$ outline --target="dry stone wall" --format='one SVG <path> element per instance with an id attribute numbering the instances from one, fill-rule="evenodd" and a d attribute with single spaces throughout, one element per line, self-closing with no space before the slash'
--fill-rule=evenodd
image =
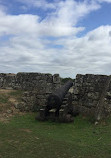
<path id="1" fill-rule="evenodd" d="M 95 75 L 91 74 L 81 75 L 79 73 L 74 81 L 73 92 L 73 109 L 74 113 L 80 113 L 86 115 L 91 115 L 97 118 L 99 111 L 101 116 L 101 117 L 108 116 L 111 112 L 111 76 L 101 75 Z M 53 75 L 49 74 L 35 73 L 27 73 L 7 74 L 1 73 L 0 76 L 0 88 L 13 89 L 20 89 L 24 91 L 21 103 L 16 103 L 14 106 L 22 111 L 35 111 L 39 110 L 41 106 L 46 105 L 46 99 L 54 90 L 58 89 L 61 85 L 61 83 L 60 78 L 58 74 Z"/>
<path id="2" fill-rule="evenodd" d="M 105 112 L 105 116 L 109 115 L 110 113 L 111 115 L 111 81 L 110 81 L 107 91 L 104 98 L 104 107 L 103 107 Z"/>
<path id="3" fill-rule="evenodd" d="M 34 73 L 23 73 L 11 74 L 7 74 L 1 73 L 0 76 L 0 88 L 11 89 L 19 89 L 25 91 L 22 98 L 22 102 L 15 105 L 15 107 L 21 110 L 22 111 L 36 111 L 41 107 L 39 106 L 45 105 L 47 96 L 53 92 L 55 90 L 61 86 L 61 83 L 60 78 L 58 74 L 50 75 L 52 74 Z"/>
<path id="4" fill-rule="evenodd" d="M 1 73 L 0 76 L 0 88 L 4 88 L 8 89 L 9 88 L 25 90 L 35 90 L 39 91 L 39 93 L 44 91 L 48 92 L 53 90 L 51 89 L 54 89 L 58 87 L 59 87 L 60 83 L 60 78 L 58 74 L 53 75 L 49 74 L 35 73 L 20 73 L 14 74 L 8 73 L 10 74 Z"/>
<path id="5" fill-rule="evenodd" d="M 4 88 L 9 89 L 14 88 L 17 84 L 16 79 L 16 75 L 14 74 L 8 73 L 10 74 L 0 73 L 0 88 Z"/>
<path id="6" fill-rule="evenodd" d="M 86 115 L 91 115 L 95 117 L 96 118 L 98 114 L 98 110 L 101 110 L 102 107 L 102 116 L 100 117 L 103 117 L 103 115 L 107 115 L 111 113 L 111 85 L 111 81 L 109 82 L 110 84 L 107 85 L 107 81 L 109 76 L 103 75 L 96 75 L 90 74 L 82 75 L 78 74 L 76 77 L 74 87 L 74 91 L 73 102 L 74 112 L 78 112 L 83 114 Z M 106 84 L 108 88 L 106 89 L 105 90 Z M 97 107 L 100 106 L 100 108 Z"/>

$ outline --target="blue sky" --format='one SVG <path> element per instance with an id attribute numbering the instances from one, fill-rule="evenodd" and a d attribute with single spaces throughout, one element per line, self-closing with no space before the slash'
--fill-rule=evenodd
<path id="1" fill-rule="evenodd" d="M 88 73 L 101 74 L 111 74 L 110 65 L 111 67 L 111 0 L 0 0 L 0 51 L 1 55 L 0 60 L 0 72 L 11 72 L 15 73 L 20 72 L 30 72 L 53 73 L 59 73 L 63 77 L 75 77 L 75 75 L 79 73 L 84 74 Z"/>

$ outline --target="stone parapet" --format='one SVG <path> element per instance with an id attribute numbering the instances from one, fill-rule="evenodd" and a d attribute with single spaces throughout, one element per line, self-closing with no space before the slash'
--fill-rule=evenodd
<path id="1" fill-rule="evenodd" d="M 12 73 L 8 74 L 2 73 L 0 75 L 0 88 L 8 89 L 12 89 L 23 90 L 24 92 L 21 103 L 17 105 L 17 108 L 21 110 L 22 111 L 35 111 L 39 110 L 39 108 L 44 104 L 45 106 L 46 100 L 46 99 L 48 96 L 50 94 L 61 86 L 61 82 L 60 79 L 59 74 L 55 74 L 53 75 L 49 74 L 37 73 L 28 73 L 22 72 L 24 73 L 10 74 Z"/>
<path id="2" fill-rule="evenodd" d="M 110 84 L 107 85 L 107 81 L 109 77 L 110 76 L 102 75 L 97 75 L 89 74 L 83 75 L 79 74 L 76 76 L 74 88 L 73 103 L 74 111 L 76 111 L 85 115 L 88 115 L 96 117 L 98 117 L 94 115 L 97 115 L 98 105 L 102 107 L 100 109 L 102 108 L 103 113 L 102 115 L 108 115 L 108 113 L 111 113 L 111 82 L 110 80 Z M 100 101 L 102 102 L 100 103 L 104 105 L 99 105 Z M 102 117 L 104 116 L 100 116 Z"/>

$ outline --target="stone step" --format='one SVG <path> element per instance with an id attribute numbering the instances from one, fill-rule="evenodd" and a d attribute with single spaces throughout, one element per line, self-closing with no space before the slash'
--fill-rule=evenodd
<path id="1" fill-rule="evenodd" d="M 45 111 L 45 109 L 43 108 L 41 108 L 40 111 Z"/>
<path id="2" fill-rule="evenodd" d="M 48 111 L 51 113 L 54 113 L 58 110 L 56 109 L 52 109 Z"/>
<path id="3" fill-rule="evenodd" d="M 62 104 L 62 105 L 66 105 L 67 103 L 67 101 L 63 101 Z"/>
<path id="4" fill-rule="evenodd" d="M 60 112 L 64 112 L 64 109 L 61 108 L 59 111 Z"/>
<path id="5" fill-rule="evenodd" d="M 39 114 L 40 112 L 40 118 L 45 118 L 45 109 L 43 108 L 41 108 Z"/>
<path id="6" fill-rule="evenodd" d="M 61 107 L 62 109 L 68 107 L 68 104 L 63 105 L 62 103 Z"/>
<path id="7" fill-rule="evenodd" d="M 55 120 L 56 116 L 56 113 L 57 109 L 53 109 L 49 110 L 50 115 L 50 119 Z"/>
<path id="8" fill-rule="evenodd" d="M 63 101 L 67 101 L 69 99 L 65 97 L 63 100 Z"/>
<path id="9" fill-rule="evenodd" d="M 64 113 L 65 110 L 61 108 L 59 111 L 59 117 L 63 117 Z"/>
<path id="10" fill-rule="evenodd" d="M 59 112 L 59 119 L 60 121 L 64 121 L 64 119 L 66 115 L 66 111 L 64 109 L 60 109 Z"/>

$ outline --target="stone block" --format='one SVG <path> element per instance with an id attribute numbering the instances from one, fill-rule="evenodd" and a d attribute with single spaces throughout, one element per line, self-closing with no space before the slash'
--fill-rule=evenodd
<path id="1" fill-rule="evenodd" d="M 53 83 L 59 83 L 60 85 L 60 79 L 59 74 L 54 74 L 53 77 Z"/>

